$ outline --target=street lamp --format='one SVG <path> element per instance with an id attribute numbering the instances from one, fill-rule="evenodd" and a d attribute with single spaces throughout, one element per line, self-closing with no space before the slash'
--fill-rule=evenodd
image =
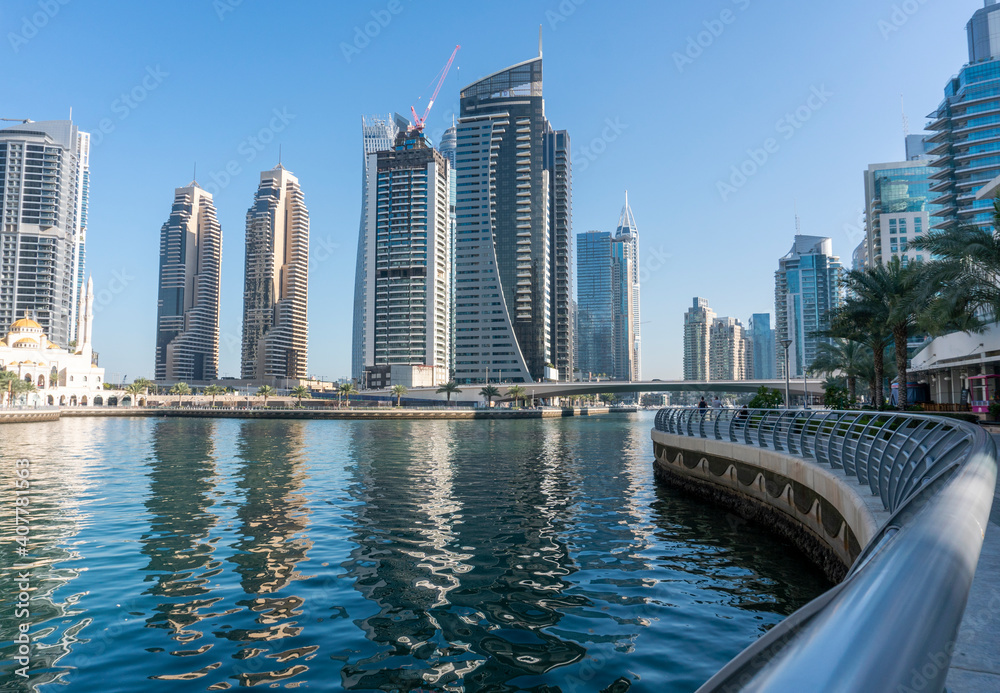
<path id="1" fill-rule="evenodd" d="M 807 382 L 807 370 L 803 363 L 803 375 L 804 397 L 804 409 L 810 409 L 809 402 Z"/>
<path id="2" fill-rule="evenodd" d="M 789 403 L 790 393 L 789 368 L 788 351 L 789 347 L 792 343 L 792 339 L 783 339 L 780 343 L 784 349 L 784 360 L 786 377 L 785 400 L 785 409 L 790 408 L 790 401 Z"/>

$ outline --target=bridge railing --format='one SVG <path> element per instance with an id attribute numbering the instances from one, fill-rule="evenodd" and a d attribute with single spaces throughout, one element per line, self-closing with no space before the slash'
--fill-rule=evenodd
<path id="1" fill-rule="evenodd" d="M 655 429 L 664 433 L 761 447 L 842 471 L 879 499 L 891 516 L 858 557 L 844 581 L 787 618 L 732 661 L 699 689 L 699 693 L 739 691 L 942 691 L 979 556 L 995 490 L 997 469 L 994 441 L 978 425 L 931 415 L 862 411 L 669 408 L 656 413 Z"/>

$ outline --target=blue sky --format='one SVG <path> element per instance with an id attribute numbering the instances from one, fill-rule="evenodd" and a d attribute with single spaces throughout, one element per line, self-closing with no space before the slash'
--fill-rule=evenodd
<path id="1" fill-rule="evenodd" d="M 942 99 L 943 86 L 968 58 L 964 26 L 982 0 L 845 0 L 835 3 L 747 0 L 692 2 L 608 2 L 597 0 L 486 3 L 395 0 L 278 3 L 255 0 L 181 0 L 170 4 L 83 0 L 4 0 L 0 13 L 1 117 L 46 120 L 69 116 L 94 135 L 88 261 L 98 295 L 95 344 L 109 378 L 153 375 L 159 229 L 170 211 L 174 188 L 188 184 L 196 162 L 199 182 L 214 192 L 223 232 L 221 375 L 238 376 L 242 302 L 244 219 L 262 170 L 275 166 L 281 144 L 284 163 L 301 181 L 311 216 L 310 373 L 332 379 L 349 374 L 354 267 L 360 207 L 360 115 L 425 105 L 434 79 L 456 44 L 463 46 L 428 121 L 427 131 L 437 137 L 458 110 L 458 89 L 484 75 L 536 55 L 538 24 L 543 25 L 546 112 L 555 127 L 571 132 L 574 163 L 574 231 L 613 230 L 627 189 L 641 234 L 644 377 L 681 377 L 682 315 L 695 295 L 707 297 L 716 313 L 747 320 L 753 312 L 773 312 L 773 272 L 791 244 L 797 207 L 803 233 L 829 236 L 846 265 L 859 238 L 863 197 L 862 170 L 870 163 L 903 159 L 901 96 L 914 133 Z M 744 180 L 732 177 L 734 166 L 753 172 Z"/>

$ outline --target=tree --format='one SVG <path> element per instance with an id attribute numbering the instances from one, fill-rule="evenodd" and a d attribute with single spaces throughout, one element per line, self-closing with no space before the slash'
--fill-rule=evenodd
<path id="1" fill-rule="evenodd" d="M 290 391 L 291 396 L 297 398 L 298 402 L 298 406 L 301 407 L 302 399 L 307 398 L 311 398 L 311 392 L 306 386 L 302 385 L 298 385 Z"/>
<path id="2" fill-rule="evenodd" d="M 844 410 L 849 408 L 853 400 L 849 398 L 848 390 L 835 382 L 828 382 L 824 387 L 824 405 L 831 409 L 838 410 Z"/>
<path id="3" fill-rule="evenodd" d="M 486 399 L 488 408 L 492 408 L 492 399 L 499 396 L 500 393 L 497 387 L 490 385 L 486 385 L 479 391 L 479 395 Z"/>
<path id="4" fill-rule="evenodd" d="M 151 381 L 143 377 L 134 379 L 133 383 L 139 385 L 141 389 L 141 392 L 147 395 L 149 394 L 150 388 L 154 385 Z"/>
<path id="5" fill-rule="evenodd" d="M 350 396 L 358 392 L 354 383 L 350 382 L 341 384 L 338 391 L 338 398 L 343 397 L 347 397 L 347 404 L 349 409 L 350 403 Z"/>
<path id="6" fill-rule="evenodd" d="M 513 385 L 507 388 L 507 396 L 513 399 L 515 407 L 518 405 L 518 401 L 526 398 L 526 391 L 521 385 Z"/>
<path id="7" fill-rule="evenodd" d="M 872 402 L 879 410 L 884 404 L 883 383 L 885 367 L 885 353 L 890 341 L 890 335 L 887 327 L 888 311 L 883 301 L 876 295 L 854 293 L 843 304 L 829 312 L 831 328 L 824 334 L 831 337 L 847 339 L 861 343 L 868 347 L 872 354 L 873 377 Z M 856 270 L 848 274 L 848 286 L 851 286 L 850 276 L 862 273 Z"/>
<path id="8" fill-rule="evenodd" d="M 268 397 L 273 396 L 277 393 L 272 386 L 268 385 L 262 385 L 256 390 L 256 395 L 263 397 L 264 401 L 264 406 L 267 407 L 267 401 Z"/>
<path id="9" fill-rule="evenodd" d="M 226 393 L 226 388 L 215 384 L 204 387 L 203 394 L 211 397 L 211 406 L 214 408 L 216 397 Z"/>
<path id="10" fill-rule="evenodd" d="M 817 355 L 810 368 L 812 372 L 825 375 L 832 375 L 838 372 L 843 374 L 846 379 L 849 402 L 853 404 L 857 401 L 856 382 L 871 351 L 865 345 L 859 342 L 846 339 L 836 338 L 828 342 L 822 341 L 817 344 Z"/>
<path id="11" fill-rule="evenodd" d="M 170 394 L 178 395 L 178 405 L 180 405 L 183 396 L 191 394 L 191 389 L 189 385 L 183 382 L 176 383 L 171 389 Z"/>
<path id="12" fill-rule="evenodd" d="M 783 403 L 783 396 L 781 392 L 775 389 L 768 388 L 762 385 L 748 404 L 748 407 L 752 409 L 775 409 L 781 407 Z"/>
<path id="13" fill-rule="evenodd" d="M 409 391 L 405 386 L 400 384 L 396 384 L 391 387 L 391 391 L 393 395 L 397 397 L 397 407 L 401 406 L 401 398 Z"/>
<path id="14" fill-rule="evenodd" d="M 124 389 L 130 395 L 133 407 L 138 405 L 138 396 L 143 393 L 145 389 L 141 383 L 137 381 L 134 381 Z"/>
<path id="15" fill-rule="evenodd" d="M 461 388 L 452 380 L 436 390 L 436 394 L 446 394 L 448 403 L 450 404 L 450 398 L 452 394 L 457 394 L 461 392 Z"/>

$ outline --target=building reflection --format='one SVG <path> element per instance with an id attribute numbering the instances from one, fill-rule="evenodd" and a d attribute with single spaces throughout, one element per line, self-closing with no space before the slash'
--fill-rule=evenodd
<path id="1" fill-rule="evenodd" d="M 556 467 L 532 438 L 486 442 L 482 437 L 503 436 L 502 430 L 492 425 L 469 427 L 460 422 L 385 422 L 352 429 L 351 449 L 356 465 L 350 491 L 355 500 L 355 547 L 344 566 L 358 591 L 379 608 L 376 613 L 355 622 L 379 648 L 375 654 L 342 668 L 342 684 L 349 690 L 381 689 L 455 685 L 460 680 L 474 690 L 508 690 L 508 681 L 521 676 L 538 675 L 583 658 L 584 648 L 544 630 L 559 623 L 563 608 L 583 602 L 563 592 L 570 586 L 566 578 L 574 569 L 558 536 L 566 509 L 557 497 Z"/>

